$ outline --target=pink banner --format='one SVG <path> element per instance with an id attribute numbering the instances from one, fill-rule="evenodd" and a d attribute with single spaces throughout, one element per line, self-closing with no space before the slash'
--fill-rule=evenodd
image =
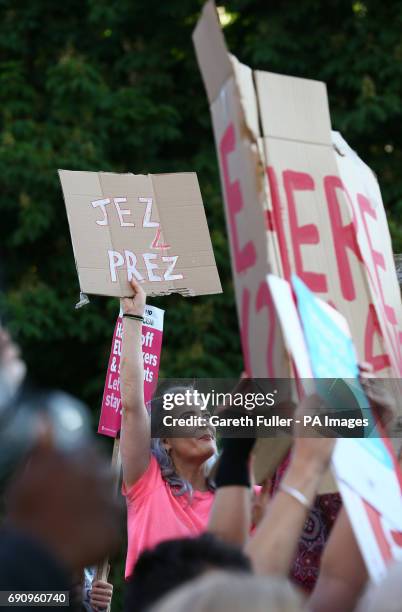
<path id="1" fill-rule="evenodd" d="M 120 383 L 120 365 L 123 329 L 123 320 L 120 312 L 115 327 L 105 384 L 98 429 L 98 433 L 116 438 L 120 430 L 122 410 L 121 406 Z M 164 311 L 153 306 L 145 305 L 144 322 L 142 326 L 142 349 L 144 364 L 144 397 L 145 403 L 150 401 L 157 384 L 158 377 L 162 342 L 163 330 Z"/>

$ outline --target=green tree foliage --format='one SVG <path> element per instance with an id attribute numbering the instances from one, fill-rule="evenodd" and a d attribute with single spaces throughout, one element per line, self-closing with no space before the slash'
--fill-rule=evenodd
<path id="1" fill-rule="evenodd" d="M 208 108 L 195 61 L 190 36 L 199 6 L 193 2 L 107 2 L 102 0 L 55 2 L 48 0 L 30 2 L 2 2 L 0 32 L 0 103 L 1 129 L 0 160 L 2 225 L 1 239 L 7 322 L 23 347 L 32 376 L 42 384 L 66 388 L 88 401 L 94 411 L 98 409 L 113 327 L 118 308 L 117 300 L 91 298 L 91 305 L 75 312 L 74 305 L 78 298 L 78 286 L 63 201 L 57 175 L 57 168 L 134 172 L 198 171 L 217 259 L 225 291 L 224 295 L 186 301 L 176 296 L 155 302 L 167 309 L 166 330 L 162 367 L 162 375 L 232 375 L 242 369 L 226 236 Z"/>
<path id="2" fill-rule="evenodd" d="M 154 172 L 194 170 L 198 171 L 216 256 L 224 288 L 224 295 L 187 300 L 175 296 L 154 301 L 167 309 L 162 375 L 235 375 L 242 368 L 226 235 L 209 110 L 192 48 L 191 35 L 201 3 L 195 0 L 160 2 L 153 0 L 67 0 L 61 4 L 48 0 L 0 1 L 0 115 L 1 247 L 7 321 L 23 348 L 33 377 L 42 384 L 60 386 L 80 395 L 95 411 L 98 407 L 117 302 L 93 297 L 91 305 L 74 312 L 78 286 L 64 207 L 56 168 L 115 171 Z M 401 158 L 402 8 L 401 2 L 351 2 L 344 0 L 268 3 L 257 0 L 233 0 L 225 5 L 223 19 L 230 48 L 242 61 L 259 68 L 324 80 L 328 83 L 333 124 L 379 175 L 397 251 L 402 250 L 401 212 L 402 208 L 402 181 L 399 170 Z"/>
<path id="3" fill-rule="evenodd" d="M 165 337 L 161 370 L 163 376 L 236 376 L 242 367 L 228 249 L 214 143 L 207 101 L 193 52 L 191 36 L 201 5 L 200 0 L 25 0 L 0 0 L 0 264 L 4 292 L 1 298 L 6 323 L 22 346 L 32 379 L 45 386 L 64 388 L 87 401 L 97 419 L 113 327 L 119 304 L 113 299 L 91 298 L 91 304 L 76 312 L 78 285 L 57 168 L 140 173 L 197 170 L 224 291 L 223 295 L 186 300 L 176 296 L 153 301 L 166 309 Z M 230 49 L 241 60 L 254 67 L 327 81 L 333 124 L 378 175 L 394 240 L 394 252 L 402 251 L 402 38 L 402 3 L 397 0 L 357 2 L 344 0 L 267 2 L 262 0 L 229 0 L 221 12 Z"/>

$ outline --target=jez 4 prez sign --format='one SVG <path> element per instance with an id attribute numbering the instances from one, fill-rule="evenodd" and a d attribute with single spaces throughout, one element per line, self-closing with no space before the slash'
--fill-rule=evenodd
<path id="1" fill-rule="evenodd" d="M 85 293 L 120 297 L 133 295 L 129 282 L 133 277 L 140 281 L 148 295 L 160 295 L 178 293 L 188 296 L 218 293 L 222 291 L 216 266 L 196 173 L 144 175 L 58 170 L 63 191 L 81 292 Z"/>

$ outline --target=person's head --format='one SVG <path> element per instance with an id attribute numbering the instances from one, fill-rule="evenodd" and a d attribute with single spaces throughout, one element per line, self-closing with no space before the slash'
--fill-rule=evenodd
<path id="1" fill-rule="evenodd" d="M 105 557 L 118 551 L 121 544 L 121 529 L 122 509 L 120 501 L 114 494 L 114 475 L 107 460 L 93 443 L 87 441 L 87 447 L 68 452 L 61 450 L 54 445 L 51 439 L 44 436 L 28 454 L 14 473 L 5 494 L 5 518 L 9 526 L 34 539 L 53 552 L 56 558 L 71 572 L 82 572 L 82 568 L 102 562 Z"/>
<path id="2" fill-rule="evenodd" d="M 162 476 L 168 481 L 171 486 L 178 487 L 177 494 L 191 492 L 191 486 L 183 480 L 177 472 L 177 465 L 192 465 L 196 467 L 204 466 L 206 477 L 208 472 L 209 462 L 217 453 L 215 430 L 208 422 L 209 413 L 202 409 L 200 404 L 196 400 L 193 387 L 180 387 L 176 386 L 159 389 L 151 403 L 152 420 L 156 423 L 154 431 L 161 432 L 160 436 L 152 439 L 152 451 L 161 468 Z M 178 419 L 193 420 L 194 425 L 180 426 L 169 428 L 163 425 L 163 419 L 167 415 L 171 420 Z M 198 417 L 204 418 L 205 424 L 196 423 Z"/>
<path id="3" fill-rule="evenodd" d="M 377 584 L 373 584 L 369 585 L 356 608 L 356 612 L 397 612 L 401 609 L 402 591 L 402 562 L 397 562 L 390 566 L 389 571 L 381 582 Z"/>
<path id="4" fill-rule="evenodd" d="M 135 566 L 134 571 L 128 581 L 126 595 L 126 612 L 142 612 L 172 590 L 191 580 L 212 570 L 226 570 L 247 573 L 251 571 L 250 561 L 242 551 L 219 540 L 211 534 L 205 534 L 197 538 L 185 538 L 170 540 L 161 543 L 151 550 L 144 551 L 140 556 Z"/>
<path id="5" fill-rule="evenodd" d="M 301 598 L 290 584 L 283 578 L 240 575 L 232 573 L 220 572 L 204 576 L 192 581 L 168 595 L 150 609 L 150 612 L 209 612 L 242 612 L 246 611 L 251 612 L 300 612 L 302 608 Z"/>

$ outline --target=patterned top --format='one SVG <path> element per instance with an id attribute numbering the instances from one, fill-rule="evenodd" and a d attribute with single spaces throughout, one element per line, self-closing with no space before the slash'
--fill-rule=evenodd
<path id="1" fill-rule="evenodd" d="M 342 504 L 339 493 L 335 493 L 317 496 L 314 504 L 306 520 L 302 534 L 298 544 L 297 550 L 291 573 L 291 579 L 304 590 L 310 592 L 314 587 L 319 573 L 320 561 L 323 550 Z M 277 470 L 272 480 L 271 494 L 275 493 L 283 476 L 287 469 L 290 458 L 290 452 Z"/>

